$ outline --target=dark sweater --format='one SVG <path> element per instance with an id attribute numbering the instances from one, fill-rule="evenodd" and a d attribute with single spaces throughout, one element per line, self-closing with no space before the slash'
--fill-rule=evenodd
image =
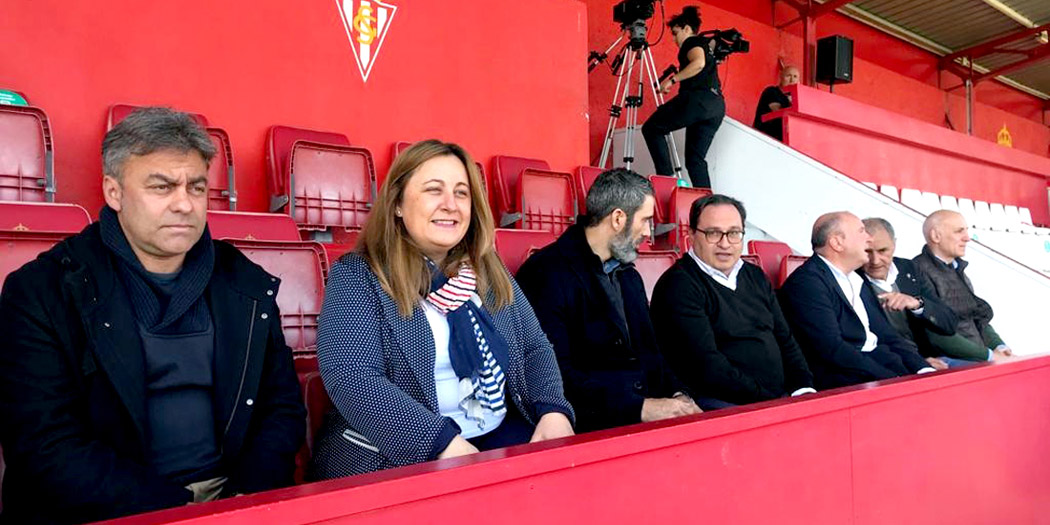
<path id="1" fill-rule="evenodd" d="M 661 348 L 676 374 L 694 391 L 701 395 L 739 404 L 756 402 L 781 397 L 798 389 L 813 386 L 811 373 L 799 347 L 792 337 L 771 286 L 759 267 L 745 263 L 739 272 L 735 291 L 719 284 L 702 270 L 687 253 L 659 280 L 653 293 L 651 312 Z"/>

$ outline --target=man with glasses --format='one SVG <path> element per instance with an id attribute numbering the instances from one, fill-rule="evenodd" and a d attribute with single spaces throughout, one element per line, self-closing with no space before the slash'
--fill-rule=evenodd
<path id="1" fill-rule="evenodd" d="M 555 350 L 565 386 L 565 394 L 577 414 L 577 431 L 583 432 L 698 413 L 707 405 L 695 403 L 665 365 L 658 350 L 649 315 L 644 284 L 632 262 L 637 256 L 637 248 L 650 237 L 655 207 L 652 184 L 643 177 L 626 169 L 613 169 L 599 175 L 588 192 L 586 203 L 587 212 L 555 242 L 530 257 L 521 267 L 516 277 Z"/>
<path id="2" fill-rule="evenodd" d="M 697 396 L 714 397 L 737 405 L 815 392 L 810 371 L 781 311 L 771 285 L 759 267 L 742 262 L 741 257 L 746 212 L 742 203 L 732 197 L 716 194 L 697 199 L 690 208 L 690 222 L 692 249 L 661 277 L 653 293 L 651 314 L 661 348 L 673 370 Z"/>

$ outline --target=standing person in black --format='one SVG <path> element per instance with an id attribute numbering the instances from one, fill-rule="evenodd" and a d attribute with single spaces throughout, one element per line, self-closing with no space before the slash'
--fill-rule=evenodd
<path id="1" fill-rule="evenodd" d="M 276 301 L 280 283 L 226 242 L 212 240 L 206 225 L 208 163 L 216 152 L 207 133 L 189 115 L 162 108 L 145 108 L 135 112 L 108 131 L 102 146 L 104 206 L 97 221 L 8 276 L 0 300 L 0 404 L 0 434 L 8 470 L 3 488 L 4 516 L 12 523 L 78 523 L 99 520 L 292 485 L 296 454 L 305 440 L 305 411 Z"/>
<path id="2" fill-rule="evenodd" d="M 762 122 L 762 117 L 772 112 L 791 107 L 792 103 L 791 96 L 784 90 L 789 86 L 798 84 L 800 76 L 798 68 L 794 66 L 786 66 L 781 73 L 779 85 L 767 87 L 762 93 L 758 102 L 753 127 L 779 141 L 783 141 L 782 119 L 774 119 L 769 122 Z"/>
<path id="3" fill-rule="evenodd" d="M 741 257 L 746 211 L 739 201 L 728 196 L 716 194 L 697 199 L 691 206 L 690 221 L 693 248 L 661 277 L 654 291 L 651 312 L 661 348 L 675 372 L 696 395 L 715 397 L 735 404 L 746 404 L 790 395 L 794 396 L 814 392 L 811 373 L 781 311 L 771 285 L 760 267 L 742 262 Z"/>
<path id="4" fill-rule="evenodd" d="M 596 179 L 587 196 L 587 214 L 555 242 L 530 257 L 521 267 L 516 278 L 534 308 L 541 325 L 554 347 L 564 382 L 566 396 L 576 411 L 578 431 L 589 431 L 698 413 L 700 409 L 666 368 L 660 356 L 650 319 L 644 285 L 632 262 L 637 256 L 637 247 L 648 239 L 655 207 L 652 185 L 644 177 L 624 169 L 614 169 L 603 173 Z"/>
<path id="5" fill-rule="evenodd" d="M 706 40 L 697 36 L 701 22 L 698 7 L 688 5 L 668 23 L 676 43 L 680 47 L 678 55 L 679 71 L 660 85 L 661 92 L 668 93 L 674 84 L 680 84 L 679 94 L 659 107 L 642 126 L 642 131 L 657 174 L 674 176 L 666 135 L 680 128 L 686 127 L 685 166 L 694 187 L 711 187 L 710 178 L 705 158 L 716 132 L 725 116 L 726 111 L 716 64 Z"/>

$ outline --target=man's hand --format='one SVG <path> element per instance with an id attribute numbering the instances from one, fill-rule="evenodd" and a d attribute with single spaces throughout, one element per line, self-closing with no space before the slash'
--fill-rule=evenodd
<path id="1" fill-rule="evenodd" d="M 695 403 L 692 399 L 684 395 L 679 395 L 672 398 L 648 398 L 644 400 L 642 408 L 641 419 L 642 422 L 647 422 L 679 417 L 703 412 Z"/>
<path id="2" fill-rule="evenodd" d="M 480 452 L 477 448 L 459 435 L 457 435 L 442 452 L 438 455 L 438 459 L 443 459 L 473 454 Z"/>
<path id="3" fill-rule="evenodd" d="M 879 294 L 878 297 L 884 308 L 891 311 L 914 310 L 920 307 L 919 301 L 914 297 L 902 293 L 894 292 Z"/>
<path id="4" fill-rule="evenodd" d="M 999 348 L 995 350 L 995 351 L 1000 353 L 1008 357 L 1012 357 L 1013 355 L 1012 349 L 1009 348 L 1009 347 L 1003 346 Z"/>
<path id="5" fill-rule="evenodd" d="M 571 436 L 575 434 L 570 421 L 565 415 L 559 412 L 548 412 L 541 417 L 536 426 L 533 434 L 530 440 L 530 443 Z"/>
<path id="6" fill-rule="evenodd" d="M 1008 348 L 1002 348 L 1004 349 L 995 350 L 993 351 L 992 360 L 994 362 L 1006 362 L 1012 360 L 1013 358 L 1012 350 Z"/>
<path id="7" fill-rule="evenodd" d="M 927 363 L 931 366 L 937 370 L 945 370 L 949 368 L 949 365 L 944 361 L 938 358 L 930 357 L 926 359 Z"/>

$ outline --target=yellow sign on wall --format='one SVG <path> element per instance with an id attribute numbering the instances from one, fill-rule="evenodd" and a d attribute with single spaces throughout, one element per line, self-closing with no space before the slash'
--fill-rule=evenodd
<path id="1" fill-rule="evenodd" d="M 1012 136 L 1010 132 L 1004 123 L 1003 127 L 999 131 L 997 137 L 997 141 L 998 145 L 1012 148 L 1013 146 Z"/>

